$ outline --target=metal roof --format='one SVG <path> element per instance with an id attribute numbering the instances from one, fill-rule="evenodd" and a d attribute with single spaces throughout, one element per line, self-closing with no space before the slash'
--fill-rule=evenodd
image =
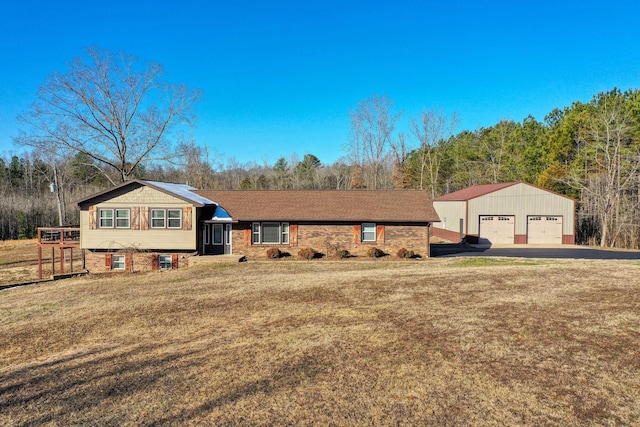
<path id="1" fill-rule="evenodd" d="M 204 197 L 193 192 L 197 188 L 184 184 L 179 184 L 145 180 L 144 182 L 152 186 L 174 195 L 184 200 L 192 201 L 194 204 L 207 205 L 217 204 L 205 197 Z"/>
<path id="2" fill-rule="evenodd" d="M 96 199 L 103 200 L 109 197 L 109 193 L 115 193 L 121 190 L 126 191 L 126 187 L 134 187 L 147 186 L 176 197 L 180 199 L 198 206 L 215 205 L 215 202 L 193 192 L 195 188 L 185 184 L 180 184 L 152 181 L 148 181 L 135 179 L 126 182 L 75 201 L 72 203 L 75 205 L 90 203 Z"/>
<path id="3" fill-rule="evenodd" d="M 489 184 L 476 185 L 454 192 L 439 197 L 433 200 L 435 201 L 465 201 L 473 199 L 515 185 L 519 184 L 524 182 L 516 181 L 518 182 L 513 182 Z"/>

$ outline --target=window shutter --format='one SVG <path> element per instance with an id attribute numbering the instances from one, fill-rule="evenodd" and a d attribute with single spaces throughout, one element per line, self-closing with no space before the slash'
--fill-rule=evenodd
<path id="1" fill-rule="evenodd" d="M 298 246 L 298 225 L 296 224 L 290 224 L 289 227 L 289 231 L 290 235 L 289 237 L 290 245 L 293 246 Z"/>
<path id="2" fill-rule="evenodd" d="M 172 254 L 172 269 L 177 269 L 178 267 L 178 258 L 179 260 L 178 254 Z"/>
<path id="3" fill-rule="evenodd" d="M 192 228 L 192 208 L 193 207 L 189 206 L 183 208 L 183 230 L 191 230 Z"/>
<path id="4" fill-rule="evenodd" d="M 249 229 L 244 229 L 244 245 L 247 246 L 251 246 L 252 231 L 251 228 L 247 228 Z"/>
<path id="5" fill-rule="evenodd" d="M 140 228 L 140 207 L 132 207 L 131 210 L 131 229 L 135 230 L 139 230 Z"/>
<path id="6" fill-rule="evenodd" d="M 149 209 L 145 207 L 140 207 L 140 229 L 143 230 L 148 230 L 149 228 L 149 220 L 148 222 L 149 214 Z"/>
<path id="7" fill-rule="evenodd" d="M 112 268 L 112 254 L 108 253 L 109 254 L 105 254 L 105 269 L 107 270 L 111 270 Z"/>
<path id="8" fill-rule="evenodd" d="M 377 225 L 376 230 L 376 241 L 379 243 L 385 243 L 385 226 L 383 225 Z"/>
<path id="9" fill-rule="evenodd" d="M 95 205 L 91 205 L 88 209 L 89 219 L 89 229 L 93 230 L 97 228 L 97 208 Z"/>
<path id="10" fill-rule="evenodd" d="M 354 237 L 354 243 L 361 243 L 361 225 L 359 224 L 355 225 L 354 226 L 354 231 L 353 229 Z"/>
<path id="11" fill-rule="evenodd" d="M 125 253 L 125 269 L 128 271 L 132 272 L 133 270 L 132 266 L 133 264 L 133 257 L 131 253 L 127 253 L 126 255 Z"/>
<path id="12" fill-rule="evenodd" d="M 159 266 L 159 259 L 158 254 L 153 254 L 152 257 L 152 270 L 158 270 Z"/>

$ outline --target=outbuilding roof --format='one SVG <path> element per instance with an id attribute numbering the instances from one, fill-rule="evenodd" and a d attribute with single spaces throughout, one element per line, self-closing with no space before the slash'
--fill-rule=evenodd
<path id="1" fill-rule="evenodd" d="M 238 190 L 229 191 L 195 190 L 196 194 L 214 201 L 221 206 L 237 221 L 343 221 L 404 222 L 440 222 L 427 191 L 409 190 L 266 190 L 262 191 Z"/>
<path id="2" fill-rule="evenodd" d="M 523 182 L 517 181 L 518 182 L 513 182 L 489 184 L 474 185 L 470 187 L 438 197 L 433 201 L 464 201 L 472 199 L 515 185 L 522 183 Z"/>

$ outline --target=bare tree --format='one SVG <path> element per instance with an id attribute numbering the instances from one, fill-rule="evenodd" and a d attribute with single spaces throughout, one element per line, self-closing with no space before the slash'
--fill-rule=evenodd
<path id="1" fill-rule="evenodd" d="M 626 95 L 616 90 L 608 93 L 600 94 L 593 99 L 589 133 L 576 168 L 568 177 L 569 184 L 580 191 L 582 195 L 583 212 L 590 212 L 600 225 L 600 246 L 616 246 L 621 233 L 631 223 L 636 224 L 635 215 L 638 209 L 638 201 L 636 197 L 638 190 L 638 173 L 640 169 L 640 146 L 632 137 L 632 130 L 635 125 L 633 115 L 625 99 Z"/>
<path id="2" fill-rule="evenodd" d="M 128 180 L 143 162 L 166 160 L 175 156 L 170 139 L 171 132 L 184 125 L 189 125 L 194 118 L 191 107 L 200 97 L 200 91 L 188 89 L 185 85 L 172 85 L 162 82 L 163 69 L 155 62 L 142 67 L 133 56 L 88 47 L 85 58 L 77 58 L 69 64 L 69 70 L 65 73 L 53 73 L 40 88 L 35 102 L 30 111 L 18 117 L 26 127 L 16 139 L 19 144 L 36 147 L 45 147 L 56 150 L 60 155 L 82 153 L 94 160 L 92 164 L 112 183 Z"/>
<path id="3" fill-rule="evenodd" d="M 369 178 L 368 187 L 374 189 L 379 188 L 381 181 L 381 176 L 388 147 L 396 124 L 401 114 L 393 112 L 393 101 L 386 96 L 373 95 L 369 98 L 360 102 L 356 108 L 351 113 L 351 139 L 348 147 L 348 154 L 353 165 L 368 171 Z"/>
<path id="4" fill-rule="evenodd" d="M 418 188 L 423 189 L 427 187 L 430 189 L 432 198 L 435 198 L 438 194 L 439 175 L 442 162 L 446 155 L 454 131 L 458 124 L 457 117 L 455 113 L 448 117 L 441 111 L 432 110 L 423 110 L 418 120 L 412 119 L 412 130 L 420 145 L 417 152 L 418 167 Z"/>

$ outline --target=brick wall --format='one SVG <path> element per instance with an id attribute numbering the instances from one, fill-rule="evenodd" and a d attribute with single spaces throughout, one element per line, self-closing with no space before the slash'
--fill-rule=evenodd
<path id="1" fill-rule="evenodd" d="M 322 253 L 331 255 L 337 250 L 347 249 L 352 255 L 361 256 L 366 256 L 367 250 L 374 246 L 395 257 L 398 250 L 403 247 L 425 257 L 429 255 L 427 240 L 428 227 L 424 226 L 410 225 L 394 225 L 384 224 L 384 236 L 379 235 L 377 242 L 359 242 L 359 232 L 354 232 L 354 224 L 336 224 L 329 225 L 307 224 L 297 224 L 297 246 L 291 245 L 274 245 L 270 244 L 258 245 L 245 245 L 245 229 L 251 229 L 251 223 L 241 223 L 234 226 L 232 233 L 233 254 L 244 255 L 258 259 L 266 258 L 266 253 L 269 248 L 276 247 L 296 257 L 299 250 L 308 247 Z"/>
<path id="2" fill-rule="evenodd" d="M 85 268 L 91 273 L 103 273 L 111 270 L 108 259 L 114 254 L 125 255 L 126 262 L 125 271 L 143 272 L 144 271 L 153 271 L 154 255 L 162 254 L 163 255 L 171 255 L 175 261 L 174 268 L 180 268 L 188 266 L 190 257 L 194 255 L 193 253 L 150 252 L 96 252 L 88 250 L 84 250 Z"/>

